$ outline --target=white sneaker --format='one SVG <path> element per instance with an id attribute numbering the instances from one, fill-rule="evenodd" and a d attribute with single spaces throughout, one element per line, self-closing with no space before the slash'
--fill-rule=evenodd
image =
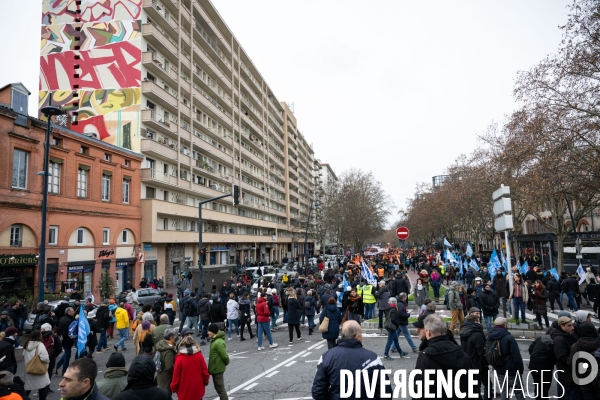
<path id="1" fill-rule="evenodd" d="M 238 338 L 241 336 L 238 334 L 237 337 Z"/>
<path id="2" fill-rule="evenodd" d="M 274 343 L 270 345 L 269 348 L 275 348 L 279 345 L 276 343 Z"/>
<path id="3" fill-rule="evenodd" d="M 230 338 L 226 339 L 229 341 L 232 339 Z"/>
<path id="4" fill-rule="evenodd" d="M 264 347 L 258 347 L 258 351 L 264 350 Z"/>

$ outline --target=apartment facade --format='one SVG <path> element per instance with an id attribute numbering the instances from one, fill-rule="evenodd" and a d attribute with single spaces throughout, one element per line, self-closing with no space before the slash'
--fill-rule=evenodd
<path id="1" fill-rule="evenodd" d="M 95 295 L 99 295 L 98 286 L 102 272 L 107 269 L 114 280 L 117 293 L 123 289 L 126 279 L 138 279 L 139 256 L 141 249 L 141 213 L 140 194 L 141 180 L 140 169 L 142 158 L 140 154 L 83 135 L 65 128 L 56 127 L 51 130 L 49 160 L 49 171 L 52 175 L 48 183 L 47 243 L 41 244 L 41 214 L 43 175 L 38 174 L 43 170 L 46 123 L 27 116 L 27 98 L 29 91 L 21 84 L 11 84 L 0 89 L 0 295 L 24 297 L 37 294 L 40 246 L 46 246 L 46 265 L 44 285 L 48 292 L 68 292 L 76 288 L 81 291 L 91 290 Z"/>
<path id="2" fill-rule="evenodd" d="M 145 276 L 164 276 L 167 284 L 172 284 L 179 274 L 198 264 L 198 231 L 202 229 L 207 265 L 279 260 L 296 256 L 303 251 L 304 226 L 312 200 L 315 196 L 313 175 L 317 166 L 312 148 L 299 130 L 293 112 L 274 93 L 209 0 L 112 0 L 60 3 L 44 0 L 40 73 L 40 107 L 50 103 L 62 106 L 68 111 L 71 130 L 98 136 L 101 140 L 144 154 L 141 172 L 142 241 L 145 260 L 139 273 Z M 204 204 L 202 225 L 198 223 L 198 202 L 232 192 L 233 184 L 240 185 L 242 200 L 235 208 L 229 198 Z M 311 233 L 309 253 L 314 252 L 314 240 Z"/>

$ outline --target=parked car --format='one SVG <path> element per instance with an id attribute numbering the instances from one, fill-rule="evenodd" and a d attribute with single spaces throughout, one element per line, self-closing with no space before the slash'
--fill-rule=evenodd
<path id="1" fill-rule="evenodd" d="M 28 333 L 32 331 L 32 327 L 37 313 L 30 313 L 27 319 L 24 323 L 23 327 L 23 331 Z M 53 301 L 49 302 L 47 306 L 51 308 L 52 312 L 63 300 Z M 95 318 L 98 306 L 94 304 L 94 309 L 88 313 L 88 318 L 91 319 Z M 69 300 L 69 304 L 72 308 L 76 302 L 73 300 Z"/>
<path id="2" fill-rule="evenodd" d="M 157 289 L 147 288 L 143 288 L 137 290 L 138 303 L 140 310 L 143 305 L 148 304 L 154 304 L 155 301 L 161 298 L 161 292 Z"/>

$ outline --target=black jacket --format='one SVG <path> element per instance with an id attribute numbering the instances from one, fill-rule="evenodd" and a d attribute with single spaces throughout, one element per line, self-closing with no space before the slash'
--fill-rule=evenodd
<path id="1" fill-rule="evenodd" d="M 209 320 L 210 318 L 210 300 L 204 298 L 198 301 L 198 313 L 201 321 L 202 320 Z"/>
<path id="2" fill-rule="evenodd" d="M 547 287 L 546 287 L 549 294 L 552 295 L 558 295 L 560 292 L 560 286 L 556 279 L 552 276 L 548 281 Z"/>
<path id="3" fill-rule="evenodd" d="M 226 314 L 221 304 L 216 301 L 214 301 L 212 305 L 210 307 L 210 318 L 209 318 L 212 323 L 220 322 L 224 322 L 226 318 Z"/>
<path id="4" fill-rule="evenodd" d="M 146 354 L 142 354 L 134 358 L 128 371 L 127 380 L 127 385 L 123 391 L 112 398 L 112 400 L 139 400 L 143 399 L 154 400 L 171 400 L 169 393 L 164 389 L 157 387 L 154 382 L 154 375 L 156 371 L 156 367 L 152 357 Z"/>
<path id="5" fill-rule="evenodd" d="M 494 290 L 499 298 L 507 298 L 508 296 L 508 291 L 506 288 L 506 277 L 501 274 L 497 274 L 493 279 L 493 284 Z"/>
<path id="6" fill-rule="evenodd" d="M 6 337 L 0 341 L 0 360 L 4 357 L 3 361 L 0 361 L 0 371 L 4 371 L 11 367 L 14 367 L 14 375 L 17 371 L 17 363 L 15 354 L 15 350 L 14 346 L 15 342 L 12 338 Z"/>
<path id="7" fill-rule="evenodd" d="M 530 355 L 529 370 L 547 370 L 554 367 L 556 360 L 554 353 L 553 341 L 551 335 L 545 332 L 543 335 L 535 339 L 530 345 L 528 350 Z"/>
<path id="8" fill-rule="evenodd" d="M 501 366 L 494 366 L 494 369 L 500 374 L 508 373 L 512 375 L 515 375 L 517 371 L 521 373 L 524 371 L 523 360 L 517 343 L 514 337 L 510 334 L 508 330 L 501 327 L 496 326 L 489 332 L 487 340 L 499 340 L 501 353 L 505 355 L 505 363 Z"/>
<path id="9" fill-rule="evenodd" d="M 454 377 L 455 373 L 461 370 L 473 369 L 473 366 L 467 355 L 463 352 L 462 348 L 450 341 L 446 335 L 434 337 L 428 340 L 428 347 L 419 354 L 416 363 L 415 370 L 436 370 L 436 376 L 442 375 L 447 376 L 449 371 L 453 371 L 452 377 Z M 467 393 L 469 389 L 468 380 L 468 375 L 466 374 L 461 377 L 459 385 L 462 392 Z M 415 376 L 415 391 L 419 380 L 422 384 L 424 379 L 421 373 Z M 437 381 L 429 387 L 430 393 L 437 393 Z M 442 390 L 442 395 L 436 399 L 453 399 L 456 397 L 448 397 Z"/>
<path id="10" fill-rule="evenodd" d="M 64 348 L 68 348 L 72 347 L 74 342 L 72 338 L 69 337 L 68 332 L 69 326 L 73 320 L 75 319 L 67 314 L 65 314 L 60 320 L 57 327 L 58 333 L 61 337 L 62 343 Z"/>
<path id="11" fill-rule="evenodd" d="M 395 328 L 393 330 L 395 331 L 399 326 L 400 322 L 397 308 L 395 307 L 388 306 L 388 307 L 385 313 L 386 315 L 386 322 L 388 318 L 390 321 L 391 319 L 391 323 L 394 324 Z"/>
<path id="12" fill-rule="evenodd" d="M 322 355 L 317 365 L 317 370 L 313 381 L 312 390 L 312 397 L 316 400 L 335 400 L 340 399 L 340 370 L 344 369 L 352 371 L 360 370 L 367 371 L 371 378 L 374 370 L 383 370 L 384 366 L 377 354 L 372 351 L 363 348 L 362 344 L 359 340 L 353 339 L 340 339 L 336 347 L 329 350 Z M 377 385 L 373 399 L 379 399 L 381 391 L 379 386 L 381 379 L 377 379 Z M 392 391 L 391 385 L 389 383 L 384 391 L 391 395 Z M 362 384 L 361 394 L 365 394 L 365 386 Z M 372 378 L 369 382 L 375 382 Z"/>
<path id="13" fill-rule="evenodd" d="M 490 290 L 486 292 L 485 288 L 480 295 L 480 303 L 482 307 L 484 317 L 485 316 L 494 316 L 498 315 L 498 309 L 500 305 L 499 299 L 496 293 Z"/>
<path id="14" fill-rule="evenodd" d="M 399 324 L 400 326 L 404 326 L 408 325 L 408 319 L 410 318 L 410 314 L 407 310 L 406 305 L 402 301 L 398 300 L 397 306 L 398 310 Z"/>
<path id="15" fill-rule="evenodd" d="M 288 298 L 287 303 L 288 310 L 287 317 L 287 324 L 292 325 L 300 324 L 302 313 L 302 309 L 303 307 L 296 298 Z"/>
<path id="16" fill-rule="evenodd" d="M 96 318 L 97 322 L 99 328 L 104 329 L 108 329 L 109 325 L 110 318 L 109 314 L 110 312 L 107 305 L 103 304 L 98 307 L 96 314 Z"/>
<path id="17" fill-rule="evenodd" d="M 187 300 L 182 310 L 186 315 L 187 316 L 192 317 L 196 317 L 199 315 L 198 312 L 198 303 L 195 297 L 190 296 Z"/>
<path id="18" fill-rule="evenodd" d="M 486 340 L 482 325 L 471 321 L 465 321 L 460 332 L 461 347 L 470 360 L 473 367 L 481 370 L 480 374 L 487 370 L 488 363 L 485 357 L 485 340 Z"/>
<path id="19" fill-rule="evenodd" d="M 565 332 L 559 327 L 557 328 L 551 328 L 550 335 L 553 341 L 554 353 L 556 359 L 557 379 L 564 385 L 572 387 L 576 386 L 571 375 L 571 369 L 568 364 L 568 360 L 571 352 L 571 347 L 577 340 L 573 334 L 569 334 Z"/>
<path id="20" fill-rule="evenodd" d="M 571 277 L 569 277 L 563 281 L 564 289 L 565 292 L 573 292 L 578 293 L 578 289 L 579 287 L 578 282 L 575 278 Z"/>
<path id="21" fill-rule="evenodd" d="M 409 294 L 410 296 L 411 290 L 410 281 L 407 279 L 400 279 L 396 278 L 396 291 L 398 294 L 402 293 L 406 293 L 408 297 Z"/>
<path id="22" fill-rule="evenodd" d="M 477 303 L 475 297 L 472 295 L 466 295 L 465 302 L 466 311 L 468 312 L 472 307 L 478 308 L 477 305 Z"/>

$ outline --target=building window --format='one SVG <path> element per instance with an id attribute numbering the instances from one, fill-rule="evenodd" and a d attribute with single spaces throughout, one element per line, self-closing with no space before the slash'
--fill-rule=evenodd
<path id="1" fill-rule="evenodd" d="M 83 169 L 79 168 L 78 173 L 78 197 L 83 198 L 87 198 L 87 189 L 88 171 Z"/>
<path id="2" fill-rule="evenodd" d="M 109 239 L 110 233 L 110 229 L 108 228 L 104 228 L 103 231 L 103 245 L 109 245 L 110 243 Z"/>
<path id="3" fill-rule="evenodd" d="M 168 230 L 168 218 L 163 218 L 163 230 Z"/>
<path id="4" fill-rule="evenodd" d="M 110 199 L 110 178 L 112 178 L 108 175 L 103 174 L 102 177 L 102 201 L 109 201 Z"/>
<path id="5" fill-rule="evenodd" d="M 14 149 L 13 158 L 12 186 L 14 188 L 23 189 L 27 189 L 27 183 L 28 161 L 28 152 L 23 151 L 18 149 Z"/>
<path id="6" fill-rule="evenodd" d="M 18 224 L 16 224 L 11 226 L 10 237 L 10 246 L 13 247 L 21 247 L 22 245 L 22 236 L 23 230 L 22 225 Z"/>
<path id="7" fill-rule="evenodd" d="M 107 153 L 105 153 L 104 156 L 104 160 L 110 162 L 111 160 L 111 155 Z"/>
<path id="8" fill-rule="evenodd" d="M 83 154 L 89 154 L 89 148 L 84 146 L 81 146 L 80 149 L 80 153 Z"/>
<path id="9" fill-rule="evenodd" d="M 48 241 L 48 245 L 57 245 L 58 239 L 58 226 L 50 226 L 49 229 Z"/>
<path id="10" fill-rule="evenodd" d="M 130 160 L 125 160 L 124 162 L 124 166 L 126 167 L 130 167 Z"/>
<path id="11" fill-rule="evenodd" d="M 48 193 L 60 194 L 60 164 L 56 162 L 50 161 L 48 170 L 50 175 L 48 177 Z"/>
<path id="12" fill-rule="evenodd" d="M 51 141 L 51 145 L 59 147 L 63 147 L 61 146 L 62 142 L 62 139 L 57 139 L 59 138 L 52 137 L 50 141 Z"/>
<path id="13" fill-rule="evenodd" d="M 196 228 L 196 223 L 195 221 L 191 221 L 190 224 L 190 231 L 194 231 L 196 230 L 195 226 Z"/>
<path id="14" fill-rule="evenodd" d="M 122 244 L 127 244 L 128 242 L 128 232 L 127 230 L 123 230 L 122 233 Z"/>
<path id="15" fill-rule="evenodd" d="M 78 230 L 77 228 L 77 245 L 84 245 L 85 243 L 84 229 L 83 228 L 79 228 Z"/>
<path id="16" fill-rule="evenodd" d="M 128 204 L 130 199 L 130 180 L 125 178 L 123 179 L 122 192 L 123 195 L 122 198 L 123 203 L 124 203 Z"/>

